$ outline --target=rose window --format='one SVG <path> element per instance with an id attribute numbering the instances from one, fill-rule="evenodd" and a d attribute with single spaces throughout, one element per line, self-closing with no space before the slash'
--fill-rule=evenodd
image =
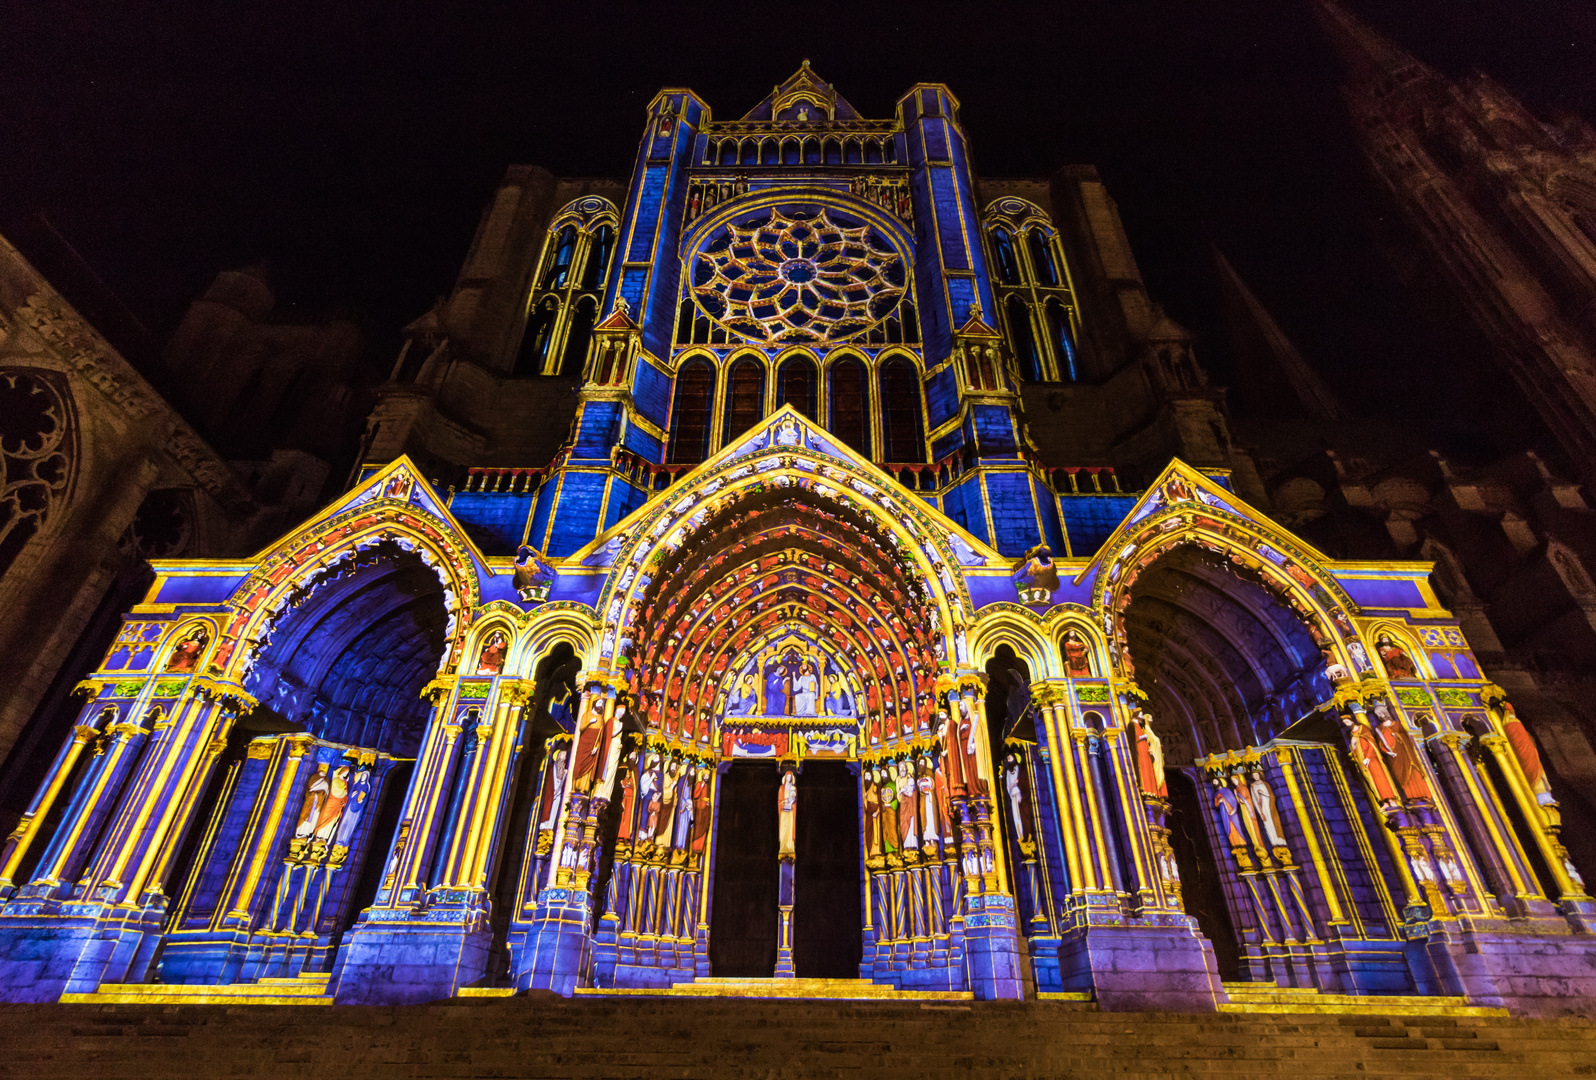
<path id="1" fill-rule="evenodd" d="M 744 338 L 773 344 L 845 339 L 864 332 L 887 316 L 903 297 L 905 288 L 904 262 L 892 247 L 868 226 L 850 227 L 833 222 L 824 209 L 812 216 L 788 216 L 775 209 L 767 220 L 728 225 L 696 256 L 692 289 L 698 304 L 717 322 Z"/>

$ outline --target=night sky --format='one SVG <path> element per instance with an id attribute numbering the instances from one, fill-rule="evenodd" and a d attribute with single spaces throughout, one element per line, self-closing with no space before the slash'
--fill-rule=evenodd
<path id="1" fill-rule="evenodd" d="M 1437 338 L 1392 274 L 1377 242 L 1388 207 L 1366 176 L 1337 87 L 1340 70 L 1300 0 L 894 5 L 869 12 L 856 5 L 452 4 L 86 4 L 12 5 L 0 28 L 0 227 L 9 232 L 40 210 L 159 341 L 218 270 L 268 256 L 279 298 L 304 318 L 347 312 L 368 329 L 372 378 L 393 362 L 400 328 L 450 288 L 485 202 L 509 163 L 536 163 L 560 175 L 628 176 L 647 102 L 661 85 L 690 85 L 724 118 L 740 117 L 805 58 L 866 116 L 883 117 L 912 82 L 945 81 L 959 98 L 980 171 L 987 176 L 1047 176 L 1064 163 L 1096 163 L 1118 203 L 1154 298 L 1198 335 L 1198 357 L 1226 382 L 1228 358 L 1209 246 L 1221 248 L 1335 390 L 1364 413 L 1403 424 L 1468 427 L 1494 380 L 1460 363 L 1457 344 Z M 1352 0 L 1354 11 L 1444 74 L 1489 71 L 1544 116 L 1569 109 L 1596 120 L 1596 6 L 1585 0 Z"/>

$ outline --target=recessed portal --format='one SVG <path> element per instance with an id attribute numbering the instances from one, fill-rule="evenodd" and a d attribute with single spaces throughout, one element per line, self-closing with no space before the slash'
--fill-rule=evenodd
<path id="1" fill-rule="evenodd" d="M 840 761 L 807 761 L 798 776 L 793 956 L 798 977 L 829 978 L 858 978 L 862 956 L 862 860 L 858 812 L 860 793 L 858 777 Z"/>
<path id="2" fill-rule="evenodd" d="M 713 976 L 770 977 L 775 973 L 778 926 L 778 774 L 775 762 L 736 762 L 720 778 L 710 940 L 710 965 Z"/>

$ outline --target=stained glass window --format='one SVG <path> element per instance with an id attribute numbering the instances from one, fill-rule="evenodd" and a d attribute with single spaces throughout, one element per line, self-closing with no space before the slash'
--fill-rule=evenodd
<path id="1" fill-rule="evenodd" d="M 783 363 L 778 374 L 778 405 L 790 404 L 811 418 L 815 417 L 816 378 L 814 366 L 805 358 L 794 356 Z"/>
<path id="2" fill-rule="evenodd" d="M 829 368 L 830 416 L 830 431 L 857 452 L 868 457 L 871 452 L 868 418 L 869 398 L 866 369 L 858 359 L 844 357 Z"/>
<path id="3" fill-rule="evenodd" d="M 846 339 L 867 331 L 895 309 L 904 295 L 906 276 L 902 258 L 868 226 L 850 227 L 833 222 L 824 209 L 811 216 L 788 216 L 775 209 L 767 219 L 729 225 L 696 256 L 692 291 L 698 303 L 711 317 L 744 339 L 775 343 L 809 342 Z"/>
<path id="4" fill-rule="evenodd" d="M 726 405 L 724 441 L 729 441 L 758 422 L 763 416 L 765 381 L 764 367 L 760 362 L 751 358 L 745 358 L 734 365 L 728 380 L 729 388 Z"/>
<path id="5" fill-rule="evenodd" d="M 714 371 L 706 361 L 697 358 L 682 367 L 676 379 L 675 400 L 672 411 L 671 460 L 672 464 L 696 464 L 706 457 L 710 418 L 710 410 L 715 380 Z"/>
<path id="6" fill-rule="evenodd" d="M 884 364 L 880 370 L 885 460 L 896 463 L 921 462 L 925 457 L 920 418 L 920 395 L 917 374 L 913 364 L 902 358 L 894 358 Z"/>

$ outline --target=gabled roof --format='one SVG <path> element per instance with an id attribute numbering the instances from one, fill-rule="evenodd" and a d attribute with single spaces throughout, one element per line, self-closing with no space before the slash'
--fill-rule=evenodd
<path id="1" fill-rule="evenodd" d="M 1205 506 L 1222 510 L 1249 521 L 1271 533 L 1289 537 L 1294 544 L 1308 552 L 1314 560 L 1322 564 L 1330 561 L 1327 556 L 1299 537 L 1289 533 L 1266 515 L 1252 507 L 1199 470 L 1175 457 L 1076 576 L 1073 581 L 1078 584 L 1095 574 L 1101 564 L 1114 556 L 1143 519 L 1175 503 L 1190 502 L 1199 507 Z"/>
<path id="2" fill-rule="evenodd" d="M 284 545 L 291 537 L 313 531 L 323 522 L 365 502 L 385 498 L 409 502 L 443 521 L 452 532 L 452 538 L 473 558 L 477 574 L 482 577 L 491 576 L 485 556 L 407 455 L 400 455 L 287 533 L 275 539 L 255 556 L 255 561 L 265 560 Z"/>
<path id="3" fill-rule="evenodd" d="M 826 111 L 827 115 L 811 117 L 816 120 L 828 119 L 855 120 L 862 118 L 855 108 L 839 95 L 831 84 L 824 81 L 811 69 L 809 60 L 805 59 L 798 70 L 784 82 L 780 84 L 742 119 L 750 121 L 772 120 L 798 98 L 802 98 L 816 102 Z"/>

